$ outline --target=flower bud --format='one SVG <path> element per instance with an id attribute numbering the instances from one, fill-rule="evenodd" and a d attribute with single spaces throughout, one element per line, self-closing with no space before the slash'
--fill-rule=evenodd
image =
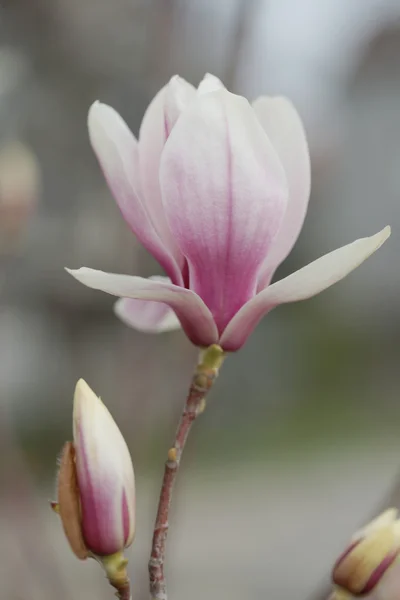
<path id="1" fill-rule="evenodd" d="M 397 518 L 397 509 L 389 509 L 361 530 L 354 535 L 349 545 L 336 562 L 333 570 L 332 577 L 335 584 L 353 596 L 362 596 L 371 592 L 382 579 L 389 567 L 393 564 L 400 552 L 400 522 Z"/>
<path id="2" fill-rule="evenodd" d="M 69 442 L 65 445 L 61 460 L 58 484 L 58 503 L 54 507 L 60 515 L 66 535 L 75 554 L 81 559 L 91 555 L 104 558 L 121 552 L 132 543 L 135 529 L 135 489 L 133 468 L 128 448 L 122 435 L 106 407 L 82 379 L 77 382 L 74 398 L 73 421 L 73 444 Z"/>

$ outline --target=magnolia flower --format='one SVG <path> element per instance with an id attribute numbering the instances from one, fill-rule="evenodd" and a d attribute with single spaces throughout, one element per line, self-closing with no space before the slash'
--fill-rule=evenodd
<path id="1" fill-rule="evenodd" d="M 193 343 L 202 347 L 218 342 L 227 352 L 239 349 L 262 317 L 277 305 L 311 297 L 343 278 L 381 246 L 390 234 L 389 226 L 370 238 L 363 238 L 326 255 L 282 280 L 270 285 L 274 272 L 291 250 L 302 228 L 310 192 L 310 162 L 304 130 L 297 112 L 286 98 L 260 97 L 251 106 L 245 98 L 229 93 L 217 78 L 207 74 L 197 89 L 176 76 L 157 94 L 146 111 L 137 141 L 115 109 L 96 101 L 89 111 L 88 123 L 90 139 L 110 188 L 126 221 L 139 240 L 158 261 L 168 277 L 145 278 L 107 273 L 85 268 L 69 272 L 85 285 L 124 298 L 116 304 L 116 312 L 126 323 L 145 331 L 164 331 L 181 325 Z"/>
<path id="2" fill-rule="evenodd" d="M 338 587 L 332 596 L 332 600 L 344 600 L 369 595 L 369 600 L 398 600 L 400 596 L 400 565 L 399 561 L 400 549 L 400 521 L 397 517 L 398 510 L 394 509 L 389 509 L 353 536 L 347 548 L 337 560 L 332 573 L 333 581 Z"/>
<path id="3" fill-rule="evenodd" d="M 55 506 L 61 517 L 64 529 L 72 549 L 78 557 L 83 559 L 91 554 L 101 558 L 120 553 L 132 543 L 135 530 L 135 489 L 133 468 L 128 448 L 120 431 L 106 407 L 82 379 L 77 382 L 74 398 L 73 421 L 73 444 L 67 443 L 62 455 L 58 487 L 58 502 Z"/>

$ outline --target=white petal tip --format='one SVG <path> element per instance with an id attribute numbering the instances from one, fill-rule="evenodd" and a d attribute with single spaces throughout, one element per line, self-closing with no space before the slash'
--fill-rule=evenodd
<path id="1" fill-rule="evenodd" d="M 96 99 L 98 100 L 95 100 L 92 104 L 89 109 L 89 113 L 90 112 L 97 107 L 101 105 L 101 104 L 100 100 Z"/>
<path id="2" fill-rule="evenodd" d="M 99 399 L 98 397 L 86 382 L 83 378 L 78 380 L 75 388 L 74 397 L 74 411 L 78 410 L 78 406 L 82 406 L 82 404 L 88 405 L 86 404 L 92 402 L 98 403 Z"/>
<path id="3" fill-rule="evenodd" d="M 88 113 L 87 122 L 89 129 L 93 126 L 94 122 L 97 118 L 97 117 L 102 110 L 103 107 L 110 108 L 103 104 L 98 100 L 97 100 L 92 103 L 92 104 L 89 109 Z"/>
<path id="4" fill-rule="evenodd" d="M 114 295 L 120 296 L 120 293 L 114 293 L 114 291 L 109 289 L 109 286 L 104 287 L 102 284 L 104 281 L 104 277 L 108 277 L 110 275 L 100 271 L 86 267 L 82 267 L 78 269 L 73 269 L 65 268 L 66 271 L 75 279 L 84 285 L 92 289 L 105 291 Z"/>
<path id="5" fill-rule="evenodd" d="M 79 272 L 82 270 L 80 269 L 72 269 L 65 267 L 64 266 L 65 271 L 73 277 L 79 280 Z"/>
<path id="6" fill-rule="evenodd" d="M 184 81 L 184 79 L 177 74 L 176 74 L 172 76 L 169 81 L 169 84 L 175 84 L 175 83 Z"/>
<path id="7" fill-rule="evenodd" d="M 79 281 L 84 283 L 84 279 L 86 275 L 89 275 L 92 270 L 85 267 L 82 267 L 78 269 L 72 269 L 65 267 L 65 271 L 71 275 L 73 277 Z"/>
<path id="8" fill-rule="evenodd" d="M 107 178 L 112 178 L 119 174 L 124 173 L 124 156 L 129 156 L 136 151 L 136 140 L 127 125 L 116 110 L 109 105 L 96 101 L 89 109 L 87 120 L 87 124 L 90 142 L 94 151 Z"/>
<path id="9" fill-rule="evenodd" d="M 88 112 L 87 123 L 89 134 L 93 144 L 94 141 L 103 142 L 110 137 L 109 131 L 113 131 L 114 127 L 120 127 L 122 120 L 119 114 L 115 109 L 108 105 L 96 100 L 90 107 Z"/>
<path id="10" fill-rule="evenodd" d="M 381 233 L 384 240 L 384 241 L 390 237 L 391 233 L 391 228 L 388 224 L 380 233 Z"/>
<path id="11" fill-rule="evenodd" d="M 379 232 L 369 238 L 371 242 L 374 242 L 373 245 L 371 243 L 371 253 L 374 252 L 380 248 L 386 240 L 390 237 L 391 233 L 391 226 L 387 226 L 384 228 Z"/>
<path id="12" fill-rule="evenodd" d="M 93 393 L 90 387 L 83 378 L 80 378 L 77 383 L 75 389 L 75 395 L 80 394 L 84 395 L 85 394 L 89 392 L 89 393 Z"/>
<path id="13" fill-rule="evenodd" d="M 172 76 L 168 83 L 167 88 L 171 92 L 179 93 L 181 91 L 185 91 L 189 88 L 194 91 L 194 90 L 191 85 L 185 79 L 178 75 L 173 75 L 175 76 Z"/>
<path id="14" fill-rule="evenodd" d="M 198 94 L 204 94 L 214 92 L 225 88 L 225 87 L 219 78 L 207 72 L 204 77 L 200 83 L 198 87 Z"/>
<path id="15" fill-rule="evenodd" d="M 203 81 L 207 81 L 211 82 L 218 83 L 222 86 L 223 85 L 219 78 L 216 77 L 216 76 L 209 72 L 206 72 L 203 78 Z"/>

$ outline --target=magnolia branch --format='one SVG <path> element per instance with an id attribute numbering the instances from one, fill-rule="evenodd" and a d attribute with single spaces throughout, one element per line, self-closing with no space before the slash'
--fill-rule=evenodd
<path id="1" fill-rule="evenodd" d="M 177 430 L 173 446 L 169 450 L 164 472 L 153 536 L 151 554 L 148 567 L 149 571 L 150 591 L 152 600 L 167 600 L 167 590 L 164 569 L 166 542 L 169 525 L 169 514 L 174 484 L 177 476 L 183 451 L 193 423 L 198 415 L 202 413 L 205 407 L 205 398 L 212 386 L 217 376 L 224 357 L 222 349 L 216 345 L 212 345 L 201 353 L 200 360 L 193 377 Z"/>
<path id="2" fill-rule="evenodd" d="M 132 594 L 131 596 L 130 585 L 128 581 L 126 584 L 118 587 L 114 586 L 117 589 L 116 596 L 119 600 L 132 600 Z"/>

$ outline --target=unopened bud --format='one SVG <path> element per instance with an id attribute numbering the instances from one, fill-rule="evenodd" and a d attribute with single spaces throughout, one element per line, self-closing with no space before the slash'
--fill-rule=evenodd
<path id="1" fill-rule="evenodd" d="M 354 535 L 347 548 L 337 560 L 333 570 L 332 577 L 335 584 L 353 596 L 360 596 L 370 593 L 377 585 L 400 553 L 400 522 L 397 518 L 397 510 L 391 508 Z"/>
<path id="2" fill-rule="evenodd" d="M 122 551 L 132 543 L 135 530 L 135 496 L 134 473 L 129 451 L 121 433 L 106 407 L 82 379 L 77 384 L 74 397 L 73 424 L 74 443 L 68 442 L 65 446 L 61 457 L 58 481 L 58 503 L 52 503 L 52 507 L 60 516 L 66 536 L 74 553 L 81 559 L 91 556 L 98 558 L 105 568 L 111 563 L 116 573 L 116 563 L 122 572 Z M 106 560 L 112 555 L 117 555 L 118 560 Z"/>
<path id="3" fill-rule="evenodd" d="M 74 397 L 73 428 L 77 475 L 81 506 L 83 539 L 92 553 L 105 556 L 121 551 L 132 543 L 135 530 L 135 489 L 133 468 L 128 448 L 121 433 L 106 407 L 82 379 L 77 384 Z"/>

